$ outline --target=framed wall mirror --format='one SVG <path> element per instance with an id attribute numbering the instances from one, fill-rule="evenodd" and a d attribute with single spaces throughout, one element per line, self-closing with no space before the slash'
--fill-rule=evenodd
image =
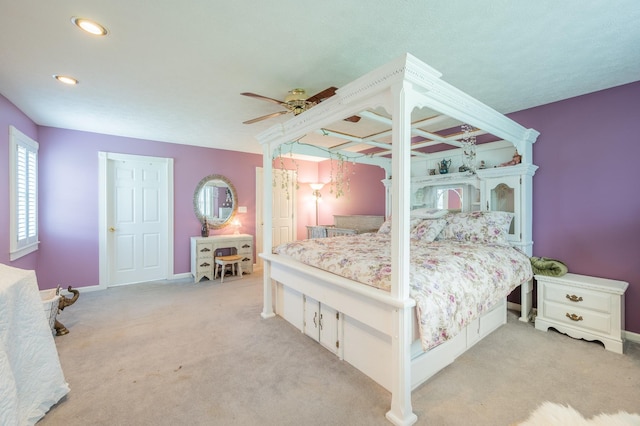
<path id="1" fill-rule="evenodd" d="M 206 219 L 210 229 L 220 229 L 230 224 L 237 211 L 237 194 L 234 186 L 227 178 L 221 175 L 214 174 L 204 177 L 198 184 L 195 190 L 193 200 L 195 215 L 202 224 Z"/>

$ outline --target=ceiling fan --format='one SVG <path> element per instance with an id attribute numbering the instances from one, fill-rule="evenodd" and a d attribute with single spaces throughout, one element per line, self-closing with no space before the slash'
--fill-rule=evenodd
<path id="1" fill-rule="evenodd" d="M 250 124 L 271 118 L 290 113 L 297 115 L 305 111 L 326 99 L 334 95 L 337 89 L 336 87 L 330 87 L 308 98 L 304 89 L 298 88 L 290 90 L 283 101 L 249 92 L 240 93 L 242 95 L 259 99 L 282 106 L 285 110 L 269 114 L 249 120 L 243 122 L 243 124 Z M 353 116 L 344 120 L 356 122 L 361 118 L 357 116 Z"/>

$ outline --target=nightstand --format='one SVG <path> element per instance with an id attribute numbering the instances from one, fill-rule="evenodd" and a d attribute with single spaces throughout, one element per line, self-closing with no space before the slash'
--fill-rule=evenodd
<path id="1" fill-rule="evenodd" d="M 624 329 L 624 294 L 628 286 L 627 282 L 612 280 L 568 273 L 560 277 L 555 277 L 540 275 L 534 275 L 537 282 L 537 316 L 535 320 L 536 329 L 544 331 L 551 327 L 572 337 L 591 341 L 598 340 L 602 342 L 607 350 L 622 354 L 623 350 L 622 330 Z"/>

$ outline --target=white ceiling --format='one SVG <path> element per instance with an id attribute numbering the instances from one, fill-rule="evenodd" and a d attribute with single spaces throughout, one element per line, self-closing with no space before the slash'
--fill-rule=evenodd
<path id="1" fill-rule="evenodd" d="M 262 1 L 166 0 L 142 1 L 120 0 L 0 0 L 0 92 L 39 125 L 247 152 L 262 153 L 254 135 L 292 116 L 288 115 L 245 126 L 242 122 L 283 109 L 277 105 L 239 95 L 247 91 L 282 100 L 290 88 L 302 87 L 311 95 L 330 86 L 341 86 L 407 52 L 442 72 L 443 79 L 501 112 L 508 113 L 640 80 L 640 2 L 636 0 L 536 0 L 446 1 L 416 0 L 320 1 L 282 0 Z M 83 33 L 70 22 L 73 15 L 97 20 L 110 30 L 108 37 L 98 38 Z M 75 87 L 64 86 L 53 79 L 52 74 L 70 74 L 81 82 Z"/>

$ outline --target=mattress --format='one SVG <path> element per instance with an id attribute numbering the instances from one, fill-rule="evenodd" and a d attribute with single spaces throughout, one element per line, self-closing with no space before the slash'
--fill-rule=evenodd
<path id="1" fill-rule="evenodd" d="M 410 295 L 416 302 L 416 312 L 423 349 L 428 350 L 452 338 L 472 321 L 491 309 L 519 285 L 531 279 L 533 275 L 528 256 L 507 244 L 462 242 L 453 240 L 442 240 L 430 242 L 412 240 L 410 254 Z M 373 233 L 355 235 L 296 241 L 281 245 L 274 249 L 274 253 L 292 258 L 303 263 L 388 292 L 391 286 L 391 234 Z"/>

